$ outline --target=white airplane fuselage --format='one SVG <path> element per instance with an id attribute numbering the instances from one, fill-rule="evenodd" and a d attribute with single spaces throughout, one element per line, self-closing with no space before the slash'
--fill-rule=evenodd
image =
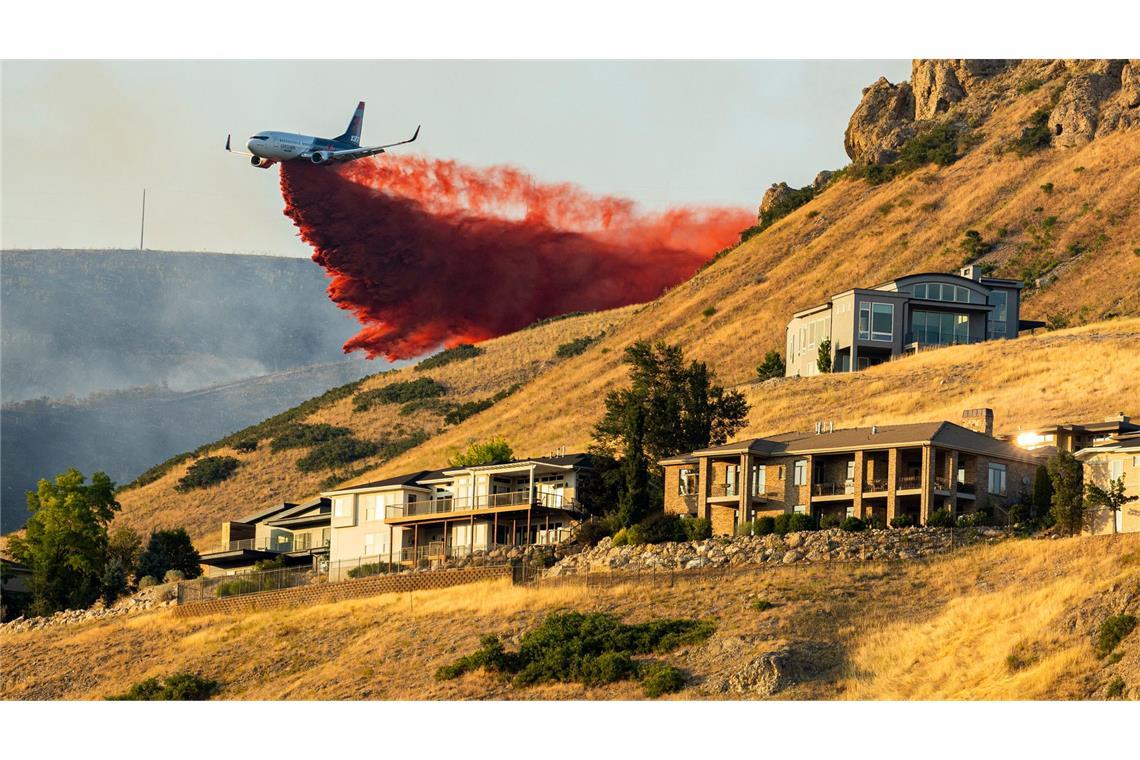
<path id="1" fill-rule="evenodd" d="M 276 162 L 281 162 L 293 159 L 307 152 L 322 149 L 332 150 L 355 147 L 349 144 L 342 146 L 333 141 L 312 136 L 293 133 L 273 131 L 264 131 L 250 137 L 246 144 L 248 151 L 254 156 Z"/>

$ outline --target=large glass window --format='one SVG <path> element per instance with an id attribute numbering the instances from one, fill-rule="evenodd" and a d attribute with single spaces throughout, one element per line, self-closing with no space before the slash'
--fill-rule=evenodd
<path id="1" fill-rule="evenodd" d="M 766 483 L 766 470 L 764 465 L 753 465 L 753 472 L 752 477 L 753 483 L 752 494 L 761 495 L 765 493 Z"/>
<path id="2" fill-rule="evenodd" d="M 798 486 L 806 484 L 807 476 L 807 460 L 797 460 L 794 464 L 794 485 Z"/>
<path id="3" fill-rule="evenodd" d="M 698 476 L 694 468 L 681 468 L 679 478 L 679 495 L 695 495 L 697 491 Z"/>
<path id="4" fill-rule="evenodd" d="M 1008 308 L 1008 294 L 1003 291 L 994 291 L 989 294 L 988 302 L 995 307 L 991 313 L 988 332 L 990 338 L 1003 337 L 1007 336 Z"/>
<path id="5" fill-rule="evenodd" d="M 893 339 L 893 327 L 894 305 L 887 303 L 871 303 L 871 340 L 878 340 L 889 341 Z"/>
<path id="6" fill-rule="evenodd" d="M 969 315 L 961 314 L 932 312 L 917 310 L 912 313 L 911 332 L 912 340 L 924 345 L 949 345 L 968 342 L 969 336 Z"/>
<path id="7" fill-rule="evenodd" d="M 988 469 L 988 481 L 987 486 L 989 494 L 1005 496 L 1006 492 L 1006 465 L 997 463 L 990 463 Z"/>

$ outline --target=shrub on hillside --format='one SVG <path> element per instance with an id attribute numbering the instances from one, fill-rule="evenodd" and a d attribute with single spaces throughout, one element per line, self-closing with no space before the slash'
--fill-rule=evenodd
<path id="1" fill-rule="evenodd" d="M 679 521 L 681 525 L 685 540 L 690 541 L 700 541 L 710 538 L 712 534 L 711 524 L 711 520 L 707 518 L 691 517 L 680 517 Z"/>
<path id="2" fill-rule="evenodd" d="M 946 508 L 940 508 L 929 515 L 926 523 L 927 527 L 935 527 L 946 528 L 955 526 L 955 520 L 952 514 Z"/>
<path id="3" fill-rule="evenodd" d="M 657 662 L 646 666 L 642 669 L 643 689 L 645 695 L 650 698 L 656 698 L 666 693 L 673 693 L 683 690 L 685 683 L 685 674 L 679 669 L 666 663 Z"/>
<path id="4" fill-rule="evenodd" d="M 586 546 L 594 546 L 604 538 L 614 534 L 613 528 L 608 521 L 595 517 L 591 517 L 580 525 L 577 536 L 578 541 Z"/>
<path id="5" fill-rule="evenodd" d="M 817 529 L 816 521 L 810 515 L 801 513 L 783 513 L 774 517 L 773 530 L 774 533 L 782 536 L 793 532 L 812 531 Z"/>
<path id="6" fill-rule="evenodd" d="M 303 472 L 311 472 L 339 467 L 375 455 L 380 452 L 380 445 L 376 443 L 359 439 L 349 436 L 334 439 L 318 445 L 297 461 L 297 468 Z"/>
<path id="7" fill-rule="evenodd" d="M 239 577 L 233 580 L 222 582 L 217 586 L 216 595 L 220 598 L 256 593 L 265 589 L 262 583 L 253 579 Z"/>
<path id="8" fill-rule="evenodd" d="M 181 570 L 175 569 L 169 569 L 163 576 L 163 583 L 173 583 L 185 580 L 185 575 Z"/>
<path id="9" fill-rule="evenodd" d="M 148 576 L 154 579 L 165 578 L 168 572 L 174 570 L 181 572 L 184 578 L 191 579 L 201 576 L 200 556 L 184 528 L 153 531 L 138 563 L 138 573 L 142 576 Z"/>
<path id="10" fill-rule="evenodd" d="M 656 544 L 674 541 L 681 541 L 686 540 L 685 530 L 678 516 L 662 512 L 658 512 L 642 520 L 638 526 L 639 543 Z"/>
<path id="11" fill-rule="evenodd" d="M 1122 640 L 1136 628 L 1137 622 L 1136 616 L 1129 614 L 1121 614 L 1108 617 L 1102 623 L 1098 631 L 1096 647 L 1098 656 L 1104 657 L 1111 653 Z"/>
<path id="12" fill-rule="evenodd" d="M 500 391 L 492 396 L 481 400 L 452 405 L 444 416 L 444 420 L 447 424 L 456 425 L 475 415 L 491 407 L 514 393 L 523 386 L 520 382 Z"/>
<path id="13" fill-rule="evenodd" d="M 235 442 L 233 445 L 234 450 L 241 453 L 249 453 L 255 451 L 258 447 L 259 443 L 256 438 L 248 438 Z"/>
<path id="14" fill-rule="evenodd" d="M 1011 148 L 1017 156 L 1025 157 L 1051 144 L 1052 135 L 1048 123 L 1050 111 L 1046 109 L 1040 109 L 1031 116 L 1029 121 L 1023 128 L 1019 137 L 1013 141 Z"/>
<path id="15" fill-rule="evenodd" d="M 241 464 L 238 459 L 228 456 L 209 456 L 201 459 L 190 466 L 184 476 L 180 478 L 175 487 L 176 491 L 182 493 L 211 486 L 221 482 L 229 478 Z"/>
<path id="16" fill-rule="evenodd" d="M 765 355 L 762 361 L 757 367 L 757 376 L 760 381 L 765 381 L 771 379 L 784 377 L 786 370 L 785 363 L 779 352 L 774 350 L 769 350 Z"/>
<path id="17" fill-rule="evenodd" d="M 596 335 L 588 335 L 577 338 L 561 344 L 555 349 L 555 356 L 561 359 L 570 358 L 581 354 L 604 336 L 604 332 Z"/>
<path id="18" fill-rule="evenodd" d="M 485 441 L 470 443 L 465 452 L 457 452 L 449 458 L 448 463 L 450 467 L 468 467 L 503 463 L 511 461 L 514 455 L 511 447 L 502 437 L 496 437 Z"/>
<path id="19" fill-rule="evenodd" d="M 161 681 L 154 677 L 134 684 L 126 693 L 105 698 L 111 701 L 200 701 L 207 700 L 218 693 L 220 686 L 216 681 L 192 673 L 180 672 L 167 677 Z"/>
<path id="20" fill-rule="evenodd" d="M 596 686 L 632 678 L 654 679 L 649 689 L 657 694 L 682 688 L 684 681 L 683 674 L 666 671 L 656 663 L 640 663 L 634 656 L 668 652 L 684 645 L 704 642 L 715 631 L 714 625 L 709 621 L 665 619 L 629 625 L 608 614 L 567 612 L 551 614 L 540 625 L 523 636 L 517 652 L 507 652 L 497 636 L 483 636 L 478 650 L 438 669 L 436 673 L 437 680 L 449 680 L 480 669 L 509 678 L 515 687 L 554 683 L 576 682 Z"/>
<path id="21" fill-rule="evenodd" d="M 270 451 L 277 452 L 288 449 L 301 448 L 307 448 L 340 438 L 350 436 L 352 432 L 349 428 L 336 426 L 325 423 L 310 424 L 302 423 L 293 423 L 282 428 L 270 442 Z"/>
<path id="22" fill-rule="evenodd" d="M 775 532 L 775 518 L 771 516 L 763 516 L 754 519 L 750 522 L 741 524 L 737 530 L 738 535 L 767 535 Z"/>
<path id="23" fill-rule="evenodd" d="M 144 575 L 138 581 L 137 586 L 139 590 L 144 589 L 158 585 L 158 581 L 154 576 Z"/>
<path id="24" fill-rule="evenodd" d="M 990 524 L 990 517 L 985 511 L 979 510 L 977 511 L 959 516 L 956 522 L 957 527 L 976 527 L 985 526 Z"/>
<path id="25" fill-rule="evenodd" d="M 404 404 L 416 400 L 441 397 L 448 393 L 447 386 L 429 377 L 422 377 L 415 380 L 394 382 L 381 387 L 356 394 L 353 400 L 354 410 L 358 412 L 365 411 L 378 404 Z"/>
<path id="26" fill-rule="evenodd" d="M 859 532 L 863 531 L 867 528 L 867 524 L 859 518 L 853 516 L 845 519 L 842 522 L 839 526 L 842 531 L 849 532 Z"/>
<path id="27" fill-rule="evenodd" d="M 890 519 L 890 527 L 898 529 L 913 527 L 915 526 L 915 521 L 911 515 L 907 514 L 902 514 Z"/>
<path id="28" fill-rule="evenodd" d="M 451 363 L 476 357 L 484 353 L 484 349 L 471 344 L 460 344 L 454 347 L 444 350 L 419 362 L 414 368 L 415 371 L 424 371 L 440 367 Z"/>

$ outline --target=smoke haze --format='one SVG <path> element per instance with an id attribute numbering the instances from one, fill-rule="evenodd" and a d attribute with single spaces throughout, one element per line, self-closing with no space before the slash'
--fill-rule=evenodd
<path id="1" fill-rule="evenodd" d="M 690 276 L 716 252 L 736 242 L 740 232 L 754 222 L 753 212 L 736 208 L 679 208 L 660 213 L 640 213 L 629 199 L 593 196 L 570 184 L 539 184 L 522 171 L 506 167 L 476 169 L 453 162 L 414 157 L 359 160 L 335 169 L 295 160 L 281 166 L 281 185 L 288 215 L 314 250 L 313 259 L 330 274 L 329 297 L 365 326 L 343 346 L 345 351 L 363 350 L 369 357 L 410 358 L 444 345 L 480 341 L 519 329 L 543 318 L 573 312 L 611 308 L 650 300 Z"/>

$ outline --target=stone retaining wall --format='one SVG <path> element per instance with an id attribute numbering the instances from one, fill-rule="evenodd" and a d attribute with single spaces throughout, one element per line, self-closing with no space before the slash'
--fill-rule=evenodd
<path id="1" fill-rule="evenodd" d="M 443 588 L 486 580 L 512 577 L 512 567 L 503 565 L 491 567 L 470 567 L 462 569 L 433 572 L 390 574 L 336 583 L 324 583 L 266 592 L 187 603 L 173 608 L 173 616 L 182 618 L 205 615 L 247 612 L 278 607 L 311 605 L 392 593 Z"/>
<path id="2" fill-rule="evenodd" d="M 936 528 L 908 528 L 850 533 L 835 529 L 776 535 L 708 539 L 703 541 L 614 547 L 610 538 L 603 539 L 597 546 L 563 559 L 546 572 L 547 577 L 612 570 L 655 569 L 692 569 L 723 566 L 864 561 L 891 561 L 923 558 L 974 543 L 1000 541 L 1006 537 L 1005 532 L 995 528 L 943 529 Z"/>

